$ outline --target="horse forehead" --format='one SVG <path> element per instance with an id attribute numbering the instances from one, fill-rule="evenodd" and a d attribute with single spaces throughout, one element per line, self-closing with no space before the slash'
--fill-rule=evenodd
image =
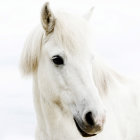
<path id="1" fill-rule="evenodd" d="M 56 15 L 56 24 L 58 21 L 59 24 L 63 24 L 61 25 L 67 28 L 71 28 L 72 26 L 72 29 L 76 27 L 77 28 L 83 27 L 87 25 L 86 23 L 87 23 L 85 19 L 86 18 L 80 17 L 82 16 L 73 15 L 68 13 L 58 12 Z"/>
<path id="2" fill-rule="evenodd" d="M 78 17 L 72 15 L 66 14 L 58 14 L 58 16 L 56 18 L 56 23 L 54 31 L 55 41 L 58 43 L 56 44 L 61 44 L 61 47 L 64 47 L 65 49 L 74 50 L 75 52 L 75 49 L 81 49 L 82 47 L 82 51 L 84 48 L 88 49 L 87 46 L 88 46 L 90 31 L 89 33 L 89 28 L 87 23 L 85 19 L 84 21 L 84 18 Z"/>

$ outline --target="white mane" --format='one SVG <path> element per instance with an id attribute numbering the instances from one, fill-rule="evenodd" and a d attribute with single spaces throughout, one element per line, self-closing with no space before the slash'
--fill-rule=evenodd
<path id="1" fill-rule="evenodd" d="M 42 42 L 43 37 L 45 32 L 44 31 L 41 26 L 39 26 L 35 29 L 34 29 L 28 37 L 25 43 L 21 58 L 20 65 L 20 66 L 22 73 L 26 75 L 26 74 L 30 74 L 35 71 L 38 65 L 38 64 L 40 53 Z"/>

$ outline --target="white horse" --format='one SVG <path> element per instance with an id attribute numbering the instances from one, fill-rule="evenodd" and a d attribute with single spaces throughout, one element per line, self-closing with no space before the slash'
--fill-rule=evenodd
<path id="1" fill-rule="evenodd" d="M 96 140 L 140 140 L 140 81 L 129 78 L 127 78 L 121 75 L 102 62 L 94 52 L 92 54 L 92 35 L 90 27 L 88 25 L 88 20 L 84 17 L 80 17 L 61 12 L 57 12 L 53 14 L 47 2 L 42 9 L 41 18 L 42 25 L 36 28 L 28 38 L 21 58 L 21 67 L 24 74 L 33 74 L 33 80 L 34 100 L 37 119 L 36 140 L 81 140 L 85 139 Z M 88 13 L 88 18 L 91 13 Z"/>

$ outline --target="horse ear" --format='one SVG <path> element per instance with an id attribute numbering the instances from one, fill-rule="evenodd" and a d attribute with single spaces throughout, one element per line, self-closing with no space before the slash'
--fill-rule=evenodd
<path id="1" fill-rule="evenodd" d="M 41 14 L 41 19 L 42 25 L 45 30 L 47 34 L 52 32 L 54 30 L 55 22 L 55 18 L 51 10 L 50 9 L 48 1 L 47 3 L 45 3 L 42 9 Z"/>
<path id="2" fill-rule="evenodd" d="M 86 20 L 90 20 L 93 14 L 93 12 L 95 8 L 92 6 L 88 12 L 84 15 L 84 17 Z"/>
<path id="3" fill-rule="evenodd" d="M 35 72 L 37 68 L 40 54 L 40 52 L 42 44 L 42 40 L 44 32 L 45 31 L 41 28 L 39 27 L 35 29 L 28 37 L 25 43 L 22 53 L 20 61 L 20 65 L 21 71 L 23 74 L 29 74 Z"/>

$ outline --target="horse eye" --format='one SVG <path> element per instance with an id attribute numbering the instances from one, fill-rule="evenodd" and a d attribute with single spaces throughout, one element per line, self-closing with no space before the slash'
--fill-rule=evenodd
<path id="1" fill-rule="evenodd" d="M 52 57 L 52 60 L 54 64 L 59 65 L 63 65 L 64 63 L 64 61 L 62 57 L 58 55 L 56 55 Z"/>

